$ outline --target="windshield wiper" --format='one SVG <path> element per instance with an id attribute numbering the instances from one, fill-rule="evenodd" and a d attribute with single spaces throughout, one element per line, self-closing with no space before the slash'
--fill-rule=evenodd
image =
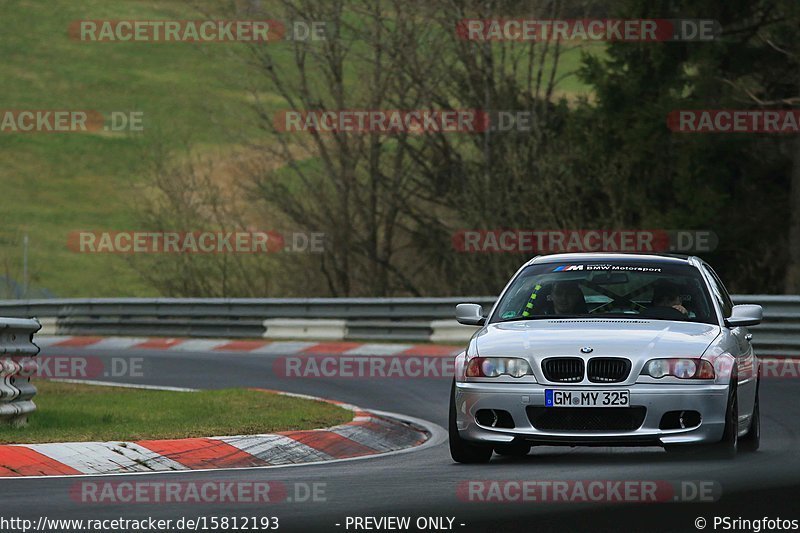
<path id="1" fill-rule="evenodd" d="M 520 316 L 512 318 L 506 319 L 502 319 L 494 323 L 503 323 L 517 321 L 536 320 L 549 319 L 580 318 L 584 318 L 586 315 L 572 315 L 563 314 L 559 315 L 540 315 Z"/>

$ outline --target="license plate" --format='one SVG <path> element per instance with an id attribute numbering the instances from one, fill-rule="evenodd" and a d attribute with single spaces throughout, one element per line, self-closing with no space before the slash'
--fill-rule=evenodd
<path id="1" fill-rule="evenodd" d="M 545 407 L 627 407 L 630 405 L 629 390 L 616 390 L 612 391 L 596 390 L 577 390 L 545 389 Z"/>

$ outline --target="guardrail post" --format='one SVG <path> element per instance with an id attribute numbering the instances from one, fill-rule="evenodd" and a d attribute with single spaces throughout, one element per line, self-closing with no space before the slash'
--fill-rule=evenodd
<path id="1" fill-rule="evenodd" d="M 38 320 L 32 319 L 0 318 L 0 421 L 16 426 L 25 425 L 29 414 L 35 411 L 36 406 L 32 399 L 36 393 L 36 388 L 31 382 L 31 376 L 35 375 L 37 367 L 34 357 L 38 354 L 39 348 L 33 342 L 33 335 L 42 328 Z"/>

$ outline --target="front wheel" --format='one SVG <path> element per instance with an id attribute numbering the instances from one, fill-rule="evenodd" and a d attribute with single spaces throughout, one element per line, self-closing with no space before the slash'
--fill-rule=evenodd
<path id="1" fill-rule="evenodd" d="M 491 447 L 483 445 L 472 443 L 461 438 L 458 431 L 456 420 L 457 414 L 455 400 L 455 381 L 453 381 L 450 394 L 449 431 L 449 447 L 452 459 L 459 463 L 471 464 L 478 463 L 486 463 L 490 461 L 493 451 Z"/>
<path id="2" fill-rule="evenodd" d="M 725 425 L 722 439 L 717 443 L 710 446 L 708 450 L 713 457 L 723 459 L 731 458 L 736 455 L 739 447 L 738 430 L 738 397 L 736 384 L 734 380 L 731 384 L 726 412 Z"/>

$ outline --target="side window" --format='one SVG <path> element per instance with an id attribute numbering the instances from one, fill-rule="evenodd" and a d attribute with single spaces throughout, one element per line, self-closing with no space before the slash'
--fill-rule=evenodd
<path id="1" fill-rule="evenodd" d="M 733 303 L 727 291 L 717 275 L 711 268 L 706 265 L 703 265 L 711 280 L 713 296 L 718 300 L 722 309 L 724 318 L 727 318 L 731 316 L 732 312 Z"/>

